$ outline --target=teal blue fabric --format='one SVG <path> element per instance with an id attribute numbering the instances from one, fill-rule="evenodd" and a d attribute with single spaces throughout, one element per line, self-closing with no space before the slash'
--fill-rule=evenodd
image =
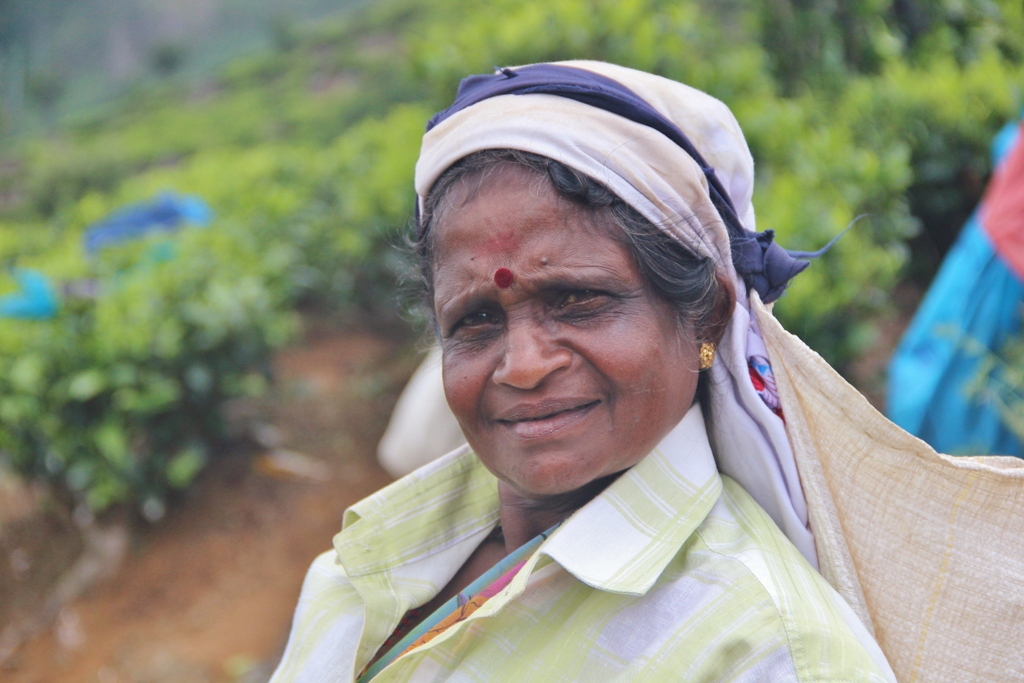
<path id="1" fill-rule="evenodd" d="M 969 220 L 945 260 L 895 353 L 889 367 L 887 409 L 889 418 L 904 429 L 926 441 L 938 451 L 955 455 L 970 454 L 1024 455 L 1021 442 L 1004 424 L 995 405 L 968 397 L 967 388 L 978 376 L 982 360 L 977 350 L 978 344 L 992 352 L 998 351 L 1009 338 L 1021 331 L 1021 309 L 1024 304 L 1024 286 L 994 249 L 979 216 L 984 210 L 980 208 Z M 1016 142 L 1018 127 L 1015 122 L 1006 127 L 993 141 L 993 156 L 996 163 L 1006 155 Z"/>
<path id="2" fill-rule="evenodd" d="M 53 286 L 45 275 L 37 271 L 31 270 L 16 270 L 13 275 L 15 280 L 19 287 L 17 292 L 0 297 L 0 317 L 33 320 L 40 320 L 53 318 L 59 310 L 59 304 L 55 290 Z"/>

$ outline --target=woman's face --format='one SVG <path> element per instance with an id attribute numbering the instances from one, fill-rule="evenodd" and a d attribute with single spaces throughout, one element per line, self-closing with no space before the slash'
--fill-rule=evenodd
<path id="1" fill-rule="evenodd" d="M 465 184 L 452 189 L 452 203 L 436 226 L 434 259 L 435 309 L 441 330 L 445 394 L 472 448 L 487 468 L 519 494 L 534 499 L 574 491 L 594 480 L 627 469 L 646 455 L 680 421 L 693 402 L 698 378 L 698 347 L 666 302 L 648 293 L 631 254 L 588 214 L 559 198 L 549 185 L 520 170 L 505 167 L 470 193 Z M 515 279 L 511 286 L 499 287 L 495 273 L 500 269 L 509 269 Z"/>

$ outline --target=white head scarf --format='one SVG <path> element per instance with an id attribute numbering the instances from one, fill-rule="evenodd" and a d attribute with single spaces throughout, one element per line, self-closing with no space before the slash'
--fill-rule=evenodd
<path id="1" fill-rule="evenodd" d="M 504 95 L 482 100 L 445 117 L 425 135 L 414 181 L 421 203 L 441 173 L 468 154 L 490 149 L 513 149 L 542 155 L 575 169 L 604 184 L 620 198 L 697 255 L 713 258 L 719 272 L 733 283 L 738 301 L 712 367 L 712 414 L 710 435 L 719 470 L 739 482 L 772 518 L 811 564 L 818 567 L 814 539 L 808 527 L 807 507 L 783 421 L 757 391 L 750 376 L 752 365 L 770 378 L 767 353 L 757 325 L 751 314 L 747 286 L 734 268 L 729 233 L 710 197 L 707 176 L 691 155 L 657 129 L 568 97 L 550 94 Z M 727 192 L 743 227 L 754 231 L 753 188 L 753 161 L 741 129 L 727 106 L 703 92 L 655 75 L 600 62 L 578 61 L 559 64 L 600 75 L 624 85 L 681 130 L 713 169 Z"/>

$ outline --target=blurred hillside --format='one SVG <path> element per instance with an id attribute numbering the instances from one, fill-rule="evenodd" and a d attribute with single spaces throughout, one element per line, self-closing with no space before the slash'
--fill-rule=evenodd
<path id="1" fill-rule="evenodd" d="M 147 79 L 173 77 L 191 80 L 207 76 L 232 58 L 289 43 L 298 25 L 328 17 L 357 4 L 356 0 L 184 0 L 176 3 L 154 0 L 6 0 L 0 4 L 0 94 L 4 126 L 8 134 L 38 134 L 56 122 L 102 107 Z"/>

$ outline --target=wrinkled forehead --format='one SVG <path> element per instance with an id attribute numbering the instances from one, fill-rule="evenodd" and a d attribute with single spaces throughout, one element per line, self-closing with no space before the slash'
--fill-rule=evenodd
<path id="1" fill-rule="evenodd" d="M 512 156 L 509 150 L 484 150 L 461 160 L 441 174 L 442 183 L 435 183 L 429 194 L 434 221 L 439 221 L 446 212 L 464 207 L 494 186 L 514 184 L 527 191 L 525 198 L 547 199 L 553 192 L 549 179 L 543 169 L 532 166 L 528 160 Z M 451 172 L 450 176 L 446 178 L 446 174 Z"/>
<path id="2" fill-rule="evenodd" d="M 624 238 L 610 211 L 601 209 L 611 203 L 611 196 L 591 204 L 593 188 L 581 190 L 589 199 L 584 201 L 582 195 L 566 196 L 564 189 L 549 173 L 542 160 L 510 156 L 507 150 L 495 150 L 493 154 L 483 151 L 455 174 L 435 186 L 430 195 L 429 205 L 431 250 L 436 263 L 442 252 L 440 241 L 450 238 L 448 227 L 454 222 L 462 224 L 463 230 L 457 240 L 479 239 L 500 252 L 507 243 L 507 234 L 510 229 L 530 225 L 543 218 L 548 230 L 563 230 L 571 228 L 578 238 L 608 237 L 620 243 Z M 484 233 L 476 236 L 466 232 L 467 227 Z"/>

